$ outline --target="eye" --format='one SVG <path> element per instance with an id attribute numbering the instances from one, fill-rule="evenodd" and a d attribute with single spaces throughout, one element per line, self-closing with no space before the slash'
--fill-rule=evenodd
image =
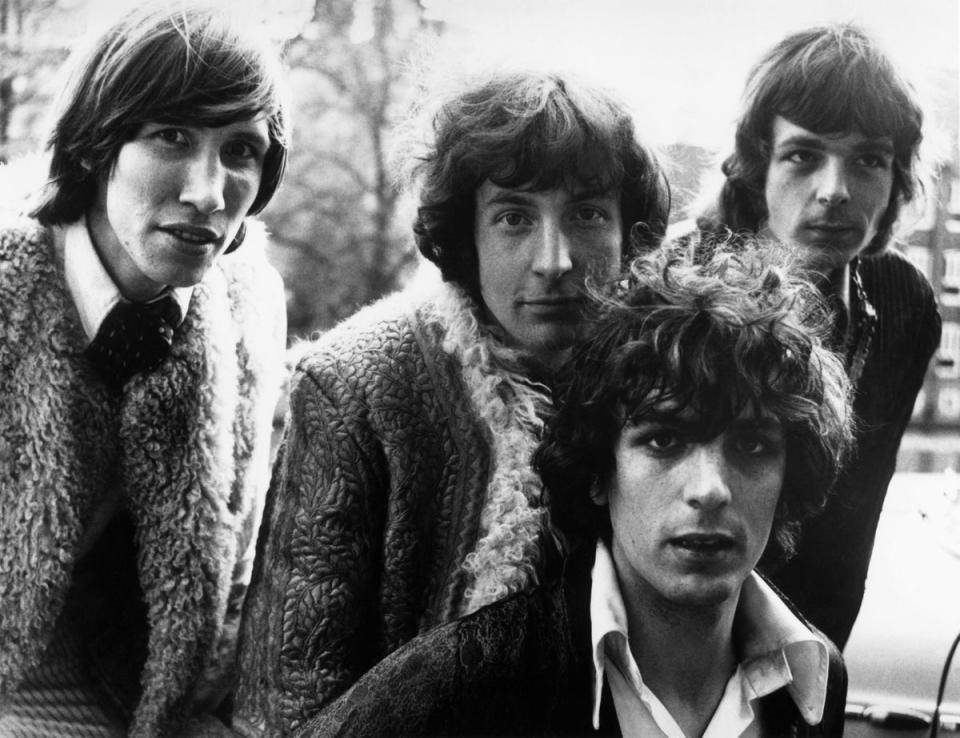
<path id="1" fill-rule="evenodd" d="M 602 210 L 593 206 L 581 206 L 576 209 L 575 215 L 575 219 L 580 222 L 597 223 L 604 222 L 608 219 L 606 213 Z"/>
<path id="2" fill-rule="evenodd" d="M 508 211 L 497 216 L 497 222 L 510 227 L 519 227 L 530 224 L 530 221 L 528 217 L 519 211 Z"/>
<path id="3" fill-rule="evenodd" d="M 662 429 L 647 436 L 645 443 L 650 447 L 659 451 L 669 450 L 679 445 L 680 440 L 677 434 L 671 430 Z"/>
<path id="4" fill-rule="evenodd" d="M 150 136 L 166 143 L 174 145 L 186 145 L 189 141 L 185 131 L 177 128 L 159 128 L 151 133 Z"/>
<path id="5" fill-rule="evenodd" d="M 788 151 L 782 156 L 782 160 L 793 164 L 802 165 L 806 165 L 811 164 L 817 161 L 818 155 L 814 151 L 803 149 L 796 149 Z"/>
<path id="6" fill-rule="evenodd" d="M 865 168 L 887 170 L 890 166 L 890 158 L 884 154 L 878 153 L 866 153 L 857 157 L 856 163 Z"/>
<path id="7" fill-rule="evenodd" d="M 759 429 L 743 429 L 735 433 L 733 440 L 733 447 L 737 454 L 746 457 L 754 458 L 774 456 L 778 455 L 784 450 L 784 443 L 781 433 L 777 431 L 766 432 Z"/>
<path id="8" fill-rule="evenodd" d="M 226 156 L 237 159 L 258 159 L 262 156 L 259 149 L 248 142 L 243 140 L 236 140 L 226 143 L 223 150 Z"/>

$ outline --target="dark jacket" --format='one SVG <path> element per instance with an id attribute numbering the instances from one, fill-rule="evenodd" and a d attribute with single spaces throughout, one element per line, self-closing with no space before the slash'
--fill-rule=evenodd
<path id="1" fill-rule="evenodd" d="M 854 457 L 843 471 L 822 513 L 802 526 L 797 554 L 783 567 L 768 572 L 773 581 L 815 625 L 826 633 L 841 649 L 845 646 L 860 608 L 880 513 L 896 463 L 897 453 L 930 359 L 940 342 L 941 320 L 932 288 L 924 276 L 898 251 L 890 250 L 861 258 L 859 270 L 865 292 L 877 315 L 876 328 L 863 371 L 855 385 L 854 410 L 858 426 Z"/>
<path id="2" fill-rule="evenodd" d="M 620 735 L 609 690 L 603 692 L 600 733 L 592 728 L 592 662 L 589 613 L 592 555 L 577 555 L 568 560 L 564 577 L 525 593 L 520 593 L 420 636 L 376 665 L 347 692 L 308 723 L 298 736 L 333 738 L 409 735 Z M 828 642 L 830 662 L 824 720 L 817 726 L 806 725 L 785 687 L 759 701 L 768 736 L 837 736 L 842 735 L 847 676 L 838 650 Z"/>

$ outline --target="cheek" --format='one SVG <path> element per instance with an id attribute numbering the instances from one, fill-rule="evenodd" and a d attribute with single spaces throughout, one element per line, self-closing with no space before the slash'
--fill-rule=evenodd
<path id="1" fill-rule="evenodd" d="M 523 271 L 517 262 L 520 249 L 508 249 L 498 248 L 498 244 L 492 243 L 488 240 L 476 241 L 479 279 L 481 293 L 486 301 L 496 303 L 498 296 L 510 293 L 510 286 L 517 275 L 521 275 Z"/>
<path id="2" fill-rule="evenodd" d="M 260 184 L 260 176 L 256 175 L 229 177 L 226 181 L 224 186 L 225 190 L 224 195 L 226 200 L 230 203 L 231 209 L 242 215 L 246 215 L 256 198 Z"/>

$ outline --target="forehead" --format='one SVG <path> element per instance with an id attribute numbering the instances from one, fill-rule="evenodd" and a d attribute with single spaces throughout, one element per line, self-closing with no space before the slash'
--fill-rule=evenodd
<path id="1" fill-rule="evenodd" d="M 716 428 L 730 422 L 749 421 L 761 421 L 765 424 L 781 425 L 780 419 L 772 412 L 762 406 L 748 405 L 742 408 L 736 416 L 728 419 L 721 417 L 707 417 L 690 403 L 682 404 L 674 397 L 670 396 L 655 400 L 649 405 L 639 408 L 623 408 L 622 413 L 625 427 L 633 426 L 648 422 L 663 422 L 680 424 L 686 426 L 705 427 Z"/>
<path id="2" fill-rule="evenodd" d="M 513 187 L 499 185 L 487 179 L 476 189 L 476 203 L 481 208 L 503 203 L 512 204 L 526 204 L 531 206 L 557 204 L 587 200 L 608 200 L 614 206 L 617 202 L 617 193 L 609 189 L 597 189 L 575 179 L 564 186 L 545 189 L 534 189 L 526 184 Z"/>
<path id="3" fill-rule="evenodd" d="M 771 143 L 775 149 L 792 145 L 802 145 L 825 149 L 850 150 L 854 151 L 867 150 L 879 150 L 893 153 L 893 140 L 891 136 L 869 137 L 856 129 L 843 132 L 834 132 L 818 133 L 805 128 L 777 114 L 773 121 Z"/>

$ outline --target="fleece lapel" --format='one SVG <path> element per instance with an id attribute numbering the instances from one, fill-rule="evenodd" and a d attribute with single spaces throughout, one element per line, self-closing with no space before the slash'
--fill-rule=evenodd
<path id="1" fill-rule="evenodd" d="M 194 292 L 188 316 L 176 333 L 172 353 L 156 373 L 132 379 L 124 402 L 121 425 L 121 472 L 137 529 L 138 565 L 150 626 L 147 661 L 142 678 L 143 693 L 130 734 L 153 735 L 175 727 L 164 722 L 186 712 L 194 682 L 201 675 L 218 642 L 230 585 L 230 564 L 235 558 L 236 537 L 229 507 L 233 483 L 234 411 L 237 401 L 236 331 L 230 318 L 226 282 L 220 270 L 212 270 Z"/>
<path id="2" fill-rule="evenodd" d="M 25 233 L 8 254 L 0 248 L 0 259 L 5 273 L 0 275 L 0 460 L 0 550 L 6 552 L 0 567 L 0 694 L 15 686 L 39 658 L 64 603 L 82 532 L 102 491 L 112 484 L 116 458 L 115 443 L 77 443 L 77 439 L 112 438 L 116 430 L 119 399 L 91 375 L 91 370 L 83 356 L 83 333 L 48 236 L 40 229 Z"/>

